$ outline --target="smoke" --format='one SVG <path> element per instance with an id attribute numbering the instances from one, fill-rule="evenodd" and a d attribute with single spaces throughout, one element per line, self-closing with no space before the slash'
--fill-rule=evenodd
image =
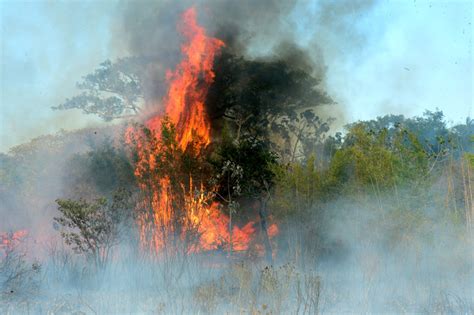
<path id="1" fill-rule="evenodd" d="M 43 283 L 39 294 L 32 299 L 32 313 L 43 313 L 48 310 L 69 313 L 77 311 L 103 313 L 196 313 L 196 305 L 205 313 L 245 312 L 250 310 L 264 312 L 268 307 L 275 313 L 307 309 L 314 310 L 311 299 L 320 294 L 319 310 L 324 313 L 441 312 L 467 313 L 472 311 L 473 272 L 472 257 L 472 235 L 462 231 L 445 216 L 443 185 L 422 190 L 423 198 L 403 189 L 399 195 L 359 196 L 362 200 L 342 196 L 337 200 L 307 210 L 311 213 L 304 227 L 295 223 L 287 226 L 288 233 L 282 232 L 279 250 L 279 259 L 271 270 L 262 265 L 228 264 L 222 256 L 184 256 L 153 263 L 143 261 L 134 249 L 124 245 L 116 249 L 124 260 L 112 260 L 105 271 L 96 272 L 67 249 L 51 247 L 44 265 Z M 225 41 L 227 52 L 250 60 L 267 61 L 282 60 L 288 67 L 302 69 L 310 73 L 338 104 L 317 107 L 317 113 L 323 117 L 337 117 L 336 128 L 347 122 L 347 94 L 341 95 L 340 88 L 349 86 L 345 74 L 358 58 L 371 56 L 367 48 L 370 39 L 357 20 L 370 24 L 367 18 L 379 6 L 371 1 L 210 1 L 142 1 L 124 2 L 117 6 L 120 17 L 112 27 L 111 48 L 120 55 L 143 56 L 153 61 L 145 75 L 145 94 L 150 103 L 156 106 L 166 89 L 165 71 L 174 67 L 181 57 L 180 46 L 182 39 L 176 27 L 181 13 L 192 4 L 196 6 L 200 21 L 210 34 Z M 40 139 L 2 158 L 1 163 L 21 164 L 19 178 L 35 180 L 12 186 L 22 187 L 21 191 L 1 190 L 0 216 L 7 219 L 0 222 L 0 231 L 32 227 L 31 234 L 52 233 L 52 217 L 58 214 L 53 200 L 66 195 L 71 181 L 63 176 L 68 173 L 68 162 L 75 153 L 85 153 L 95 146 L 100 146 L 105 137 L 114 135 L 114 130 L 88 129 L 66 141 L 60 136 Z M 421 201 L 438 200 L 437 204 L 403 204 L 404 211 L 399 211 L 400 203 L 417 198 Z M 403 87 L 421 79 L 400 83 L 406 78 L 402 76 L 393 80 Z M 276 267 L 290 261 L 296 269 Z M 60 148 L 51 155 L 48 150 L 51 146 Z M 15 299 L 12 307 L 23 307 Z M 309 292 L 307 296 L 299 296 L 305 289 Z M 408 227 L 399 222 L 412 222 Z M 316 230 L 321 239 L 314 236 Z"/>
<path id="2" fill-rule="evenodd" d="M 98 34 L 104 42 L 98 47 L 90 46 L 87 50 L 101 53 L 93 58 L 83 60 L 79 63 L 71 62 L 62 68 L 51 60 L 54 56 L 36 59 L 18 75 L 28 78 L 27 85 L 35 89 L 41 89 L 37 82 L 46 69 L 47 82 L 56 76 L 62 79 L 43 92 L 43 97 L 38 98 L 35 92 L 25 94 L 23 88 L 5 102 L 24 103 L 42 108 L 60 103 L 67 95 L 74 93 L 73 82 L 65 77 L 77 79 L 85 74 L 84 69 L 92 69 L 102 58 L 120 56 L 141 56 L 153 61 L 145 74 L 145 94 L 152 105 L 159 103 L 166 89 L 165 75 L 166 69 L 172 69 L 181 58 L 180 46 L 182 39 L 177 28 L 182 12 L 191 5 L 196 6 L 200 22 L 210 34 L 225 41 L 227 51 L 236 56 L 241 56 L 249 60 L 271 61 L 282 60 L 288 67 L 303 69 L 317 79 L 323 91 L 325 89 L 327 68 L 325 62 L 328 57 L 328 48 L 342 42 L 357 47 L 365 42 L 362 34 L 351 36 L 350 31 L 351 19 L 371 9 L 373 4 L 369 2 L 320 2 L 311 4 L 304 1 L 247 1 L 137 1 L 95 6 L 85 4 L 78 7 L 56 4 L 42 9 L 50 22 L 64 30 L 53 34 L 65 45 L 61 47 L 61 55 L 82 46 L 84 39 L 79 31 L 80 26 L 67 18 L 75 9 L 74 21 L 82 19 L 86 11 L 95 11 L 94 18 L 104 28 L 112 33 Z M 8 131 L 8 137 L 2 137 L 2 145 L 6 147 L 35 135 L 52 132 L 61 126 L 69 128 L 86 125 L 97 126 L 99 121 L 92 117 L 85 118 L 76 112 L 55 112 L 56 116 L 50 117 L 39 111 L 18 105 L 11 109 L 2 110 L 2 118 Z M 61 178 L 65 161 L 75 153 L 86 151 L 84 145 L 77 142 L 75 146 L 68 146 L 59 157 L 44 156 L 42 150 L 34 150 L 36 156 L 29 157 L 30 167 L 44 172 L 39 182 L 50 182 L 49 186 L 41 187 L 41 183 L 35 183 L 38 195 L 49 203 L 63 193 Z M 37 222 L 34 213 L 44 211 L 36 209 L 37 203 L 13 206 L 2 206 L 2 214 L 17 208 L 25 209 L 14 224 L 3 224 L 11 227 L 31 216 L 30 222 Z M 318 114 L 324 117 L 337 116 L 339 123 L 345 123 L 341 107 L 333 104 L 318 107 Z M 333 39 L 336 32 L 344 35 L 343 41 Z M 14 16 L 7 16 L 5 23 L 15 24 L 11 20 Z M 34 145 L 49 145 L 37 140 Z M 103 13 L 110 10 L 112 16 Z M 21 35 L 22 29 L 14 31 Z M 71 55 L 71 60 L 79 59 Z M 7 60 L 6 64 L 15 65 Z M 24 169 L 25 174 L 30 169 Z M 331 52 L 338 50 L 334 47 Z"/>
<path id="3" fill-rule="evenodd" d="M 462 239 L 469 236 L 469 232 L 462 231 L 463 227 L 455 226 L 446 215 L 446 209 L 440 206 L 413 204 L 409 206 L 393 196 L 385 195 L 369 198 L 362 203 L 342 198 L 328 206 L 323 225 L 324 235 L 329 243 L 336 246 L 338 255 L 329 255 L 319 261 L 320 271 L 328 292 L 338 292 L 347 298 L 327 307 L 337 312 L 349 312 L 354 309 L 359 313 L 378 313 L 390 310 L 397 313 L 404 309 L 410 312 L 431 312 L 438 307 L 440 312 L 469 313 L 469 309 L 447 310 L 449 302 L 444 303 L 438 299 L 444 296 L 461 300 L 467 305 L 472 305 L 473 301 L 469 296 L 474 289 L 472 285 L 474 278 L 472 258 L 465 254 L 473 250 L 473 243 Z M 413 197 L 411 192 L 400 192 L 399 198 L 407 200 Z M 433 188 L 432 194 L 437 196 L 441 193 L 438 189 Z M 400 210 L 400 201 L 408 210 Z"/>
<path id="4" fill-rule="evenodd" d="M 177 1 L 143 1 L 125 2 L 121 7 L 121 18 L 115 26 L 117 36 L 113 36 L 113 43 L 116 48 L 129 55 L 153 57 L 153 68 L 147 75 L 145 90 L 149 100 L 155 106 L 159 103 L 164 91 L 166 69 L 173 69 L 180 57 L 180 46 L 182 39 L 177 28 L 181 13 L 190 6 L 196 6 L 199 22 L 209 34 L 224 41 L 226 45 L 225 51 L 235 56 L 240 56 L 246 59 L 263 61 L 282 60 L 290 67 L 302 69 L 318 80 L 321 90 L 326 88 L 326 68 L 325 58 L 332 56 L 337 49 L 336 45 L 344 41 L 346 45 L 362 45 L 364 40 L 361 34 L 354 35 L 350 30 L 351 20 L 373 7 L 371 2 L 308 3 L 304 1 L 266 1 Z M 337 116 L 339 126 L 345 123 L 343 104 L 332 104 L 328 106 L 320 106 L 318 113 L 324 118 Z M 343 34 L 336 39 L 334 34 Z"/>
<path id="5" fill-rule="evenodd" d="M 472 235 L 446 218 L 446 210 L 438 200 L 445 197 L 442 184 L 428 188 L 425 197 L 432 198 L 427 202 L 412 191 L 401 189 L 397 195 L 377 194 L 352 197 L 348 195 L 309 209 L 311 213 L 304 225 L 289 224 L 289 233 L 279 236 L 278 257 L 271 267 L 242 256 L 236 256 L 231 262 L 218 252 L 195 255 L 162 255 L 160 259 L 150 261 L 140 256 L 136 249 L 124 243 L 113 250 L 119 255 L 111 259 L 104 270 L 94 270 L 93 265 L 55 242 L 47 246 L 48 258 L 41 261 L 41 272 L 31 274 L 24 280 L 35 292 L 23 290 L 7 295 L 2 306 L 14 313 L 21 313 L 25 308 L 18 300 L 22 299 L 29 302 L 30 312 L 34 314 L 63 307 L 69 312 L 78 311 L 104 313 L 138 313 L 193 314 L 198 309 L 205 314 L 234 313 L 240 311 L 265 310 L 277 313 L 298 313 L 305 309 L 318 310 L 311 313 L 333 314 L 338 313 L 413 313 L 470 314 L 474 310 L 473 291 Z M 303 234 L 310 226 L 317 227 L 324 238 L 322 242 L 313 234 Z M 310 248 L 320 242 L 325 252 L 316 256 Z M 399 212 L 400 206 L 412 208 L 405 212 Z M 412 225 L 400 224 L 408 219 L 412 221 Z"/>
<path id="6" fill-rule="evenodd" d="M 115 38 L 115 44 L 132 54 L 161 57 L 156 62 L 165 63 L 178 60 L 180 53 L 179 49 L 181 39 L 176 28 L 182 12 L 191 6 L 196 7 L 199 17 L 199 21 L 210 34 L 225 41 L 227 46 L 242 53 L 258 44 L 268 50 L 268 44 L 272 45 L 284 38 L 291 38 L 291 23 L 285 27 L 283 21 L 288 17 L 295 5 L 295 1 L 261 1 L 257 2 L 249 1 L 236 2 L 232 1 L 183 1 L 176 2 L 172 1 L 140 1 L 131 3 L 125 3 L 122 10 L 122 18 L 117 25 L 117 29 L 121 36 Z"/>
<path id="7" fill-rule="evenodd" d="M 118 132 L 113 128 L 106 128 L 102 127 L 84 129 L 68 132 L 63 130 L 55 134 L 38 137 L 24 144 L 13 147 L 8 154 L 0 154 L 0 164 L 2 171 L 2 182 L 0 186 L 0 215 L 4 218 L 0 223 L 0 231 L 5 232 L 26 229 L 30 237 L 41 242 L 57 237 L 57 231 L 53 230 L 52 218 L 57 215 L 57 206 L 55 202 L 56 198 L 69 196 L 73 180 L 71 176 L 74 166 L 77 172 L 83 172 L 85 169 L 77 170 L 78 166 L 71 163 L 71 159 L 78 154 L 83 154 L 103 145 L 105 140 L 113 137 Z"/>

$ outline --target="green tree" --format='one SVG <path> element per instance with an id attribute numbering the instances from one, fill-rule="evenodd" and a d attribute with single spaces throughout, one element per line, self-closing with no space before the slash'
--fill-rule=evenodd
<path id="1" fill-rule="evenodd" d="M 426 152 L 433 156 L 447 153 L 447 151 L 455 149 L 454 142 L 455 138 L 462 138 L 464 143 L 469 130 L 473 132 L 471 120 L 468 117 L 465 125 L 461 124 L 452 128 L 448 128 L 442 111 L 437 110 L 433 111 L 426 110 L 422 116 L 407 118 L 402 115 L 387 115 L 371 120 L 350 124 L 345 128 L 350 129 L 355 125 L 362 124 L 366 130 L 374 133 L 378 133 L 385 131 L 387 134 L 386 138 L 387 144 L 394 143 L 394 137 L 396 137 L 400 130 L 405 130 L 416 137 Z"/>
<path id="2" fill-rule="evenodd" d="M 218 189 L 217 194 L 223 202 L 227 203 L 231 212 L 240 198 L 251 198 L 254 202 L 254 208 L 257 212 L 259 217 L 264 238 L 264 243 L 267 261 L 271 262 L 272 258 L 272 251 L 267 228 L 268 222 L 267 205 L 274 182 L 275 177 L 274 168 L 277 163 L 277 156 L 271 151 L 267 142 L 254 138 L 246 136 L 236 140 L 228 130 L 223 135 L 215 154 L 211 157 L 211 162 L 214 166 L 214 172 L 222 175 L 217 178 Z"/>
<path id="3" fill-rule="evenodd" d="M 382 190 L 402 184 L 409 180 L 416 180 L 425 178 L 429 170 L 428 166 L 429 156 L 415 134 L 404 129 L 399 128 L 391 133 L 386 128 L 375 131 L 362 122 L 350 126 L 348 132 L 345 137 L 343 146 L 335 153 L 331 162 L 329 178 L 333 185 L 339 186 L 346 182 L 353 182 L 356 189 L 364 189 L 368 187 L 379 195 Z"/>
<path id="4" fill-rule="evenodd" d="M 61 215 L 53 219 L 61 231 L 61 235 L 67 245 L 68 245 L 77 253 L 83 255 L 98 268 L 104 268 L 110 257 L 112 249 L 122 240 L 121 237 L 125 229 L 129 230 L 133 215 L 133 205 L 130 201 L 130 195 L 127 191 L 121 190 L 116 192 L 111 201 L 104 198 L 100 198 L 90 202 L 85 200 L 57 199 L 58 209 Z"/>
<path id="5" fill-rule="evenodd" d="M 459 151 L 464 152 L 474 153 L 473 136 L 474 138 L 474 119 L 467 117 L 464 124 L 460 124 L 453 126 L 450 130 L 453 136 L 455 144 L 459 149 Z"/>

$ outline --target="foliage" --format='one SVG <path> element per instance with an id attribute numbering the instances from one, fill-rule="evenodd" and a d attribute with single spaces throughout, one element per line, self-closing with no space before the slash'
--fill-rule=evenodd
<path id="1" fill-rule="evenodd" d="M 259 216 L 261 229 L 264 240 L 266 258 L 269 264 L 272 260 L 272 251 L 267 228 L 267 204 L 271 190 L 274 184 L 275 174 L 273 169 L 277 162 L 277 155 L 271 151 L 267 142 L 254 137 L 245 136 L 235 139 L 231 138 L 231 133 L 226 129 L 222 136 L 221 141 L 211 161 L 214 166 L 214 172 L 220 175 L 216 177 L 217 190 L 216 194 L 223 201 L 227 203 L 231 215 L 239 205 L 236 197 L 245 197 L 251 199 L 253 204 L 250 208 L 257 210 Z"/>
<path id="2" fill-rule="evenodd" d="M 111 139 L 107 138 L 101 143 L 95 146 L 89 151 L 85 153 L 77 153 L 68 161 L 64 179 L 70 185 L 69 194 L 77 197 L 78 196 L 85 198 L 99 195 L 110 196 L 117 190 L 123 188 L 128 190 L 132 190 L 136 189 L 136 181 L 134 176 L 133 169 L 126 152 L 123 146 L 114 145 Z"/>
<path id="3" fill-rule="evenodd" d="M 473 149 L 467 143 L 470 137 L 474 132 L 474 126 L 471 118 L 467 118 L 465 124 L 461 124 L 448 128 L 444 119 L 444 115 L 442 111 L 437 110 L 433 112 L 426 110 L 422 116 L 410 118 L 406 118 L 402 115 L 388 115 L 367 121 L 350 124 L 345 128 L 349 129 L 358 124 L 363 124 L 367 131 L 375 133 L 379 133 L 384 129 L 387 133 L 387 141 L 390 143 L 400 130 L 405 130 L 409 133 L 416 136 L 420 144 L 427 153 L 433 156 L 455 150 L 469 151 Z"/>
<path id="4" fill-rule="evenodd" d="M 75 154 L 98 147 L 109 139 L 113 130 L 110 128 L 86 128 L 73 131 L 66 131 L 62 130 L 55 134 L 37 137 L 26 143 L 21 144 L 11 148 L 7 154 L 0 154 L 0 176 L 3 184 L 14 186 L 18 189 L 22 186 L 34 186 L 37 179 L 59 173 L 58 168 L 63 165 Z"/>
<path id="5" fill-rule="evenodd" d="M 116 192 L 111 202 L 104 198 L 97 199 L 93 202 L 89 202 L 85 200 L 57 199 L 58 209 L 62 216 L 53 218 L 61 230 L 61 234 L 66 244 L 70 246 L 76 253 L 84 255 L 87 259 L 92 261 L 96 267 L 103 268 L 110 257 L 112 248 L 119 243 L 123 230 L 130 227 L 133 212 L 128 201 L 131 195 L 126 191 L 122 190 Z"/>
<path id="6" fill-rule="evenodd" d="M 309 115 L 316 106 L 333 103 L 330 97 L 318 87 L 320 79 L 313 76 L 303 67 L 294 65 L 284 58 L 266 61 L 262 60 L 247 60 L 224 49 L 221 55 L 216 61 L 214 66 L 216 75 L 215 80 L 209 91 L 206 103 L 212 120 L 224 119 L 231 123 L 238 141 L 244 135 L 255 137 L 268 141 L 271 134 L 275 134 L 288 140 L 289 135 L 285 125 L 298 124 L 300 120 L 315 120 Z"/>
<path id="7" fill-rule="evenodd" d="M 472 171 L 464 161 L 469 159 L 470 154 L 463 151 L 467 148 L 458 146 L 454 136 L 458 130 L 467 130 L 469 125 L 459 125 L 450 129 L 446 127 L 444 121 L 439 122 L 443 114 L 427 114 L 422 118 L 405 119 L 401 116 L 385 116 L 373 121 L 364 121 L 348 125 L 345 133 L 326 138 L 317 151 L 323 158 L 311 155 L 305 159 L 275 167 L 276 183 L 273 191 L 271 208 L 280 225 L 281 239 L 292 239 L 292 244 L 280 244 L 289 252 L 296 254 L 298 246 L 312 253 L 316 257 L 323 253 L 319 249 L 339 247 L 320 238 L 325 235 L 325 221 L 330 220 L 344 221 L 344 218 L 358 220 L 357 209 L 369 209 L 380 230 L 374 232 L 373 239 L 379 238 L 394 246 L 410 238 L 427 237 L 435 224 L 433 209 L 444 209 L 436 214 L 440 221 L 469 226 L 472 219 L 471 193 Z M 436 133 L 427 133 L 431 123 Z M 297 242 L 311 238 L 313 242 Z M 319 161 L 328 159 L 326 164 Z M 333 210 L 332 204 L 338 204 Z M 440 141 L 435 146 L 434 141 Z"/>
<path id="8" fill-rule="evenodd" d="M 414 135 L 408 131 L 399 129 L 390 134 L 385 128 L 378 132 L 368 129 L 362 124 L 357 124 L 350 127 L 349 131 L 345 138 L 344 146 L 337 153 L 334 157 L 331 166 L 335 179 L 353 180 L 358 184 L 365 186 L 369 186 L 377 190 L 403 183 L 407 180 L 423 178 L 427 174 L 428 168 L 428 155 Z"/>
<path id="9" fill-rule="evenodd" d="M 268 191 L 273 185 L 275 175 L 273 171 L 273 167 L 277 162 L 277 157 L 269 148 L 268 144 L 258 139 L 245 137 L 239 141 L 235 141 L 229 134 L 224 134 L 216 153 L 211 158 L 211 162 L 214 166 L 215 172 L 219 174 L 226 169 L 226 165 L 233 165 L 237 168 L 239 168 L 238 185 L 230 185 L 221 177 L 218 191 L 221 196 L 236 195 L 242 195 L 248 197 L 258 197 L 264 192 Z M 238 177 L 234 176 L 235 180 Z"/>
<path id="10" fill-rule="evenodd" d="M 461 151 L 470 152 L 471 154 L 474 153 L 474 119 L 467 117 L 464 124 L 460 124 L 453 126 L 450 130 L 453 137 L 455 146 Z"/>
<path id="11" fill-rule="evenodd" d="M 86 114 L 93 114 L 97 115 L 106 121 L 110 121 L 114 119 L 126 117 L 133 114 L 137 114 L 143 100 L 143 95 L 141 77 L 140 73 L 145 73 L 144 69 L 148 61 L 142 58 L 135 57 L 131 58 L 120 59 L 113 63 L 109 60 L 104 61 L 94 72 L 83 77 L 83 81 L 77 84 L 78 88 L 84 92 L 67 100 L 62 104 L 52 107 L 55 110 L 80 109 Z"/>
<path id="12" fill-rule="evenodd" d="M 189 177 L 191 177 L 197 182 L 204 182 L 209 176 L 209 166 L 200 152 L 195 152 L 195 147 L 191 144 L 184 152 L 179 146 L 176 140 L 176 130 L 174 125 L 166 117 L 162 120 L 160 130 L 155 132 L 143 126 L 137 125 L 135 126 L 138 131 L 138 138 L 133 139 L 130 147 L 132 150 L 132 160 L 138 170 L 135 175 L 140 184 L 144 184 L 150 187 L 159 179 L 169 175 L 171 185 L 176 185 L 176 191 L 182 191 L 181 183 L 189 185 Z M 141 148 L 137 149 L 140 142 Z"/>
<path id="13" fill-rule="evenodd" d="M 179 251 L 188 252 L 198 242 L 198 226 L 185 209 L 190 206 L 199 207 L 212 201 L 213 196 L 212 189 L 206 185 L 210 177 L 210 167 L 201 152 L 195 152 L 195 146 L 191 145 L 185 150 L 181 149 L 176 139 L 176 130 L 174 125 L 166 116 L 161 122 L 161 128 L 158 132 L 136 124 L 133 133 L 130 137 L 130 148 L 133 155 L 132 159 L 135 166 L 135 174 L 143 202 L 137 205 L 137 209 L 141 222 L 141 237 L 145 238 L 143 243 L 150 247 L 159 238 L 160 244 L 171 256 L 175 256 Z M 158 218 L 155 211 L 159 207 L 164 207 L 160 213 Z M 166 205 L 159 204 L 159 200 L 165 200 Z M 154 237 L 157 233 L 159 237 Z"/>
<path id="14" fill-rule="evenodd" d="M 280 218 L 290 218 L 298 215 L 305 216 L 302 214 L 312 207 L 315 203 L 324 199 L 323 191 L 324 187 L 323 179 L 326 173 L 316 168 L 315 160 L 315 156 L 310 156 L 305 163 L 298 163 L 296 162 L 286 166 L 277 166 L 275 169 L 277 184 L 274 191 L 273 203 L 274 211 Z"/>
<path id="15" fill-rule="evenodd" d="M 28 304 L 30 299 L 36 298 L 39 294 L 41 280 L 40 276 L 42 265 L 36 261 L 29 263 L 27 259 L 27 253 L 25 245 L 26 241 L 24 238 L 19 238 L 15 237 L 14 233 L 5 233 L 0 238 L 0 312 L 9 313 L 8 308 L 13 305 Z"/>
<path id="16" fill-rule="evenodd" d="M 280 124 L 274 126 L 285 142 L 284 149 L 275 149 L 282 155 L 282 159 L 293 162 L 297 160 L 304 160 L 320 151 L 320 147 L 324 142 L 326 134 L 329 130 L 329 126 L 332 121 L 332 119 L 325 121 L 315 114 L 313 110 L 308 109 L 300 113 L 291 119 L 287 117 L 283 117 L 280 121 Z"/>

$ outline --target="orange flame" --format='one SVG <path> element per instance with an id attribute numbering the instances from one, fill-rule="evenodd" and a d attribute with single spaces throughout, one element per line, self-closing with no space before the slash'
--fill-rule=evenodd
<path id="1" fill-rule="evenodd" d="M 0 235 L 0 254 L 5 255 L 12 250 L 25 239 L 28 235 L 28 231 L 26 230 L 17 230 L 19 231 L 11 232 L 1 232 Z"/>
<path id="2" fill-rule="evenodd" d="M 190 8 L 182 14 L 182 22 L 179 28 L 186 41 L 181 48 L 183 58 L 174 71 L 167 71 L 167 79 L 169 83 L 169 89 L 163 100 L 164 111 L 156 115 L 145 122 L 146 127 L 152 132 L 152 139 L 144 142 L 143 134 L 130 127 L 126 130 L 125 138 L 127 142 L 136 146 L 138 158 L 135 168 L 135 174 L 143 191 L 150 192 L 144 199 L 139 207 L 152 210 L 140 212 L 138 223 L 140 230 L 140 243 L 142 248 L 158 252 L 166 246 L 167 239 L 173 235 L 185 240 L 191 229 L 198 240 L 190 246 L 187 252 L 230 248 L 230 241 L 234 250 L 247 250 L 255 232 L 254 221 L 241 228 L 232 226 L 232 238 L 229 229 L 229 218 L 220 211 L 218 203 L 212 201 L 210 194 L 204 192 L 203 183 L 198 190 L 193 184 L 193 178 L 189 174 L 189 182 L 178 184 L 181 188 L 183 204 L 176 205 L 176 184 L 171 181 L 170 174 L 157 174 L 161 151 L 160 136 L 163 126 L 175 126 L 176 145 L 183 151 L 190 149 L 198 154 L 211 142 L 210 123 L 205 111 L 205 100 L 208 90 L 214 79 L 213 65 L 214 57 L 224 45 L 221 40 L 207 36 L 204 28 L 197 24 L 195 8 Z M 276 226 L 270 228 L 272 234 L 277 232 Z M 177 218 L 181 226 L 174 225 Z"/>
<path id="3" fill-rule="evenodd" d="M 173 72 L 167 71 L 167 78 L 169 82 L 169 90 L 164 100 L 165 108 L 165 114 L 176 127 L 178 140 L 181 149 L 185 150 L 191 142 L 196 136 L 200 141 L 199 146 L 207 146 L 210 142 L 210 124 L 205 111 L 204 101 L 209 87 L 213 81 L 215 75 L 212 68 L 215 55 L 219 52 L 220 48 L 224 46 L 223 42 L 215 38 L 207 37 L 204 28 L 198 25 L 196 21 L 196 12 L 193 7 L 183 13 L 183 24 L 179 27 L 187 41 L 181 48 L 184 58 Z M 147 121 L 146 126 L 153 131 L 160 131 L 162 116 L 155 116 Z"/>

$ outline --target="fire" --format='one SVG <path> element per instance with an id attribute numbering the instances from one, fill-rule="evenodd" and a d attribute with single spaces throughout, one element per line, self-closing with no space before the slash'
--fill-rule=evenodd
<path id="1" fill-rule="evenodd" d="M 205 110 L 205 100 L 208 90 L 214 79 L 213 64 L 214 58 L 225 44 L 221 40 L 207 36 L 205 29 L 196 23 L 196 12 L 193 7 L 183 13 L 179 29 L 186 41 L 181 48 L 183 58 L 174 71 L 167 71 L 168 91 L 163 100 L 164 108 L 161 112 L 146 121 L 145 125 L 152 134 L 148 136 L 132 127 L 127 128 L 125 139 L 130 144 L 134 144 L 137 151 L 137 161 L 134 173 L 145 196 L 139 207 L 146 210 L 139 212 L 138 222 L 140 229 L 140 243 L 142 248 L 157 252 L 163 249 L 170 242 L 174 242 L 177 238 L 181 241 L 190 242 L 186 252 L 232 248 L 238 251 L 248 249 L 256 232 L 255 223 L 251 222 L 241 228 L 235 225 L 230 229 L 229 218 L 219 209 L 220 205 L 213 200 L 212 190 L 207 193 L 201 181 L 196 185 L 192 175 L 188 173 L 186 183 L 180 182 L 174 177 L 178 167 L 169 166 L 167 172 L 163 172 L 162 166 L 166 155 L 161 132 L 165 129 L 170 131 L 174 128 L 176 147 L 171 146 L 171 152 L 191 152 L 197 156 L 211 143 L 211 126 Z M 278 232 L 276 226 L 270 226 L 270 234 Z"/>
<path id="2" fill-rule="evenodd" d="M 180 29 L 185 37 L 186 42 L 181 48 L 184 57 L 181 63 L 177 67 L 175 71 L 167 71 L 167 77 L 169 84 L 168 92 L 164 100 L 165 108 L 164 115 L 168 117 L 172 123 L 176 126 L 179 145 L 181 149 L 185 150 L 195 137 L 199 139 L 198 148 L 210 144 L 210 124 L 205 111 L 204 103 L 208 89 L 214 78 L 214 73 L 212 69 L 215 55 L 219 52 L 220 48 L 224 46 L 223 42 L 215 38 L 207 37 L 204 28 L 198 25 L 196 21 L 196 12 L 194 8 L 189 8 L 183 15 L 183 21 Z M 161 126 L 162 114 L 149 119 L 146 123 L 147 127 L 154 131 L 160 131 Z"/>
<path id="3" fill-rule="evenodd" d="M 5 255 L 9 252 L 11 251 L 19 244 L 28 236 L 28 231 L 26 230 L 17 230 L 19 231 L 11 232 L 1 232 L 0 235 L 0 254 Z"/>

